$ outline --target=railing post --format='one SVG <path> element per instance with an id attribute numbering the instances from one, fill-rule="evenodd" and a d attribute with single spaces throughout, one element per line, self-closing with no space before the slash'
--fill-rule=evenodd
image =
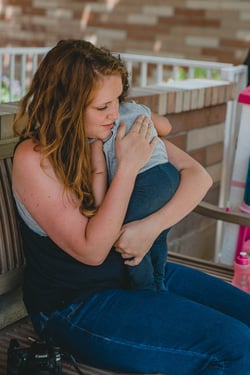
<path id="1" fill-rule="evenodd" d="M 10 82 L 13 82 L 14 84 L 15 78 L 15 56 L 16 55 L 12 54 L 10 56 Z M 9 101 L 13 101 L 14 100 L 13 95 L 13 84 L 10 84 L 9 91 Z"/>
<path id="2" fill-rule="evenodd" d="M 163 64 L 157 64 L 156 71 L 156 83 L 158 84 L 162 83 L 163 79 Z"/>
<path id="3" fill-rule="evenodd" d="M 237 139 L 239 129 L 239 125 L 241 112 L 241 107 L 238 105 L 237 98 L 241 90 L 246 87 L 247 81 L 247 67 L 243 65 L 235 67 L 231 67 L 222 69 L 222 79 L 232 82 L 236 82 L 236 100 L 228 102 L 227 113 L 225 127 L 224 155 L 222 163 L 222 176 L 223 176 L 220 190 L 219 205 L 224 208 L 226 204 L 229 197 L 229 187 L 231 182 L 232 174 L 232 169 L 235 152 L 235 146 Z"/>
<path id="4" fill-rule="evenodd" d="M 141 65 L 140 80 L 140 86 L 143 87 L 147 85 L 147 62 L 142 62 Z"/>
<path id="5" fill-rule="evenodd" d="M 247 206 L 243 204 L 244 198 L 244 194 L 247 188 L 246 183 L 246 175 L 248 175 L 250 150 L 249 142 L 250 136 L 249 116 L 250 112 L 250 87 L 247 87 L 238 94 L 238 101 L 241 111 L 239 131 L 237 137 L 237 142 L 235 150 L 235 155 L 233 164 L 232 179 L 230 182 L 230 193 L 229 197 L 232 207 L 240 207 L 241 211 L 249 213 L 245 210 Z M 221 259 L 224 263 L 231 264 L 238 253 L 243 250 L 244 243 L 248 238 L 250 234 L 250 227 L 237 226 L 225 222 L 223 237 L 223 244 L 221 252 Z"/>
<path id="6" fill-rule="evenodd" d="M 27 55 L 22 55 L 21 62 L 20 80 L 21 90 L 21 95 L 22 97 L 25 93 L 25 89 L 26 75 L 26 59 Z"/>
<path id="7" fill-rule="evenodd" d="M 0 54 L 0 103 L 2 102 L 2 98 L 3 84 L 3 64 L 2 62 L 3 56 L 4 55 Z"/>
<path id="8" fill-rule="evenodd" d="M 227 202 L 229 199 L 230 186 L 232 177 L 233 163 L 235 155 L 235 150 L 239 128 L 239 125 L 241 113 L 241 108 L 238 104 L 237 99 L 239 92 L 246 86 L 247 80 L 247 66 L 241 65 L 223 68 L 221 72 L 222 78 L 224 80 L 236 83 L 236 99 L 227 103 L 227 109 L 224 134 L 224 145 L 222 163 L 221 181 L 220 185 L 219 202 L 219 207 L 226 207 Z M 220 260 L 224 227 L 224 223 L 218 221 L 217 225 L 215 247 L 215 261 L 217 262 Z"/>

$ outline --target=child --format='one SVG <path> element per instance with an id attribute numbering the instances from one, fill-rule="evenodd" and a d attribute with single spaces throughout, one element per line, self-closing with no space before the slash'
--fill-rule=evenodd
<path id="1" fill-rule="evenodd" d="M 179 173 L 175 167 L 169 162 L 165 146 L 162 140 L 158 138 L 157 144 L 150 159 L 140 171 L 136 179 L 135 186 L 129 204 L 125 219 L 125 223 L 141 219 L 160 209 L 174 194 L 179 184 Z M 169 230 L 169 228 L 160 234 L 153 244 L 151 248 L 138 265 L 127 265 L 130 284 L 133 289 L 139 289 L 164 290 L 164 279 L 167 250 L 166 236 Z M 103 148 L 105 153 L 108 172 L 108 179 L 110 184 L 115 173 L 117 164 L 115 153 L 115 144 L 116 134 L 119 123 L 125 122 L 127 132 L 138 116 L 141 115 L 151 118 L 151 112 L 149 108 L 144 105 L 139 105 L 133 101 L 121 103 L 119 109 L 120 117 L 116 122 L 112 132 L 112 136 L 104 142 Z M 157 136 L 155 126 L 151 135 Z"/>

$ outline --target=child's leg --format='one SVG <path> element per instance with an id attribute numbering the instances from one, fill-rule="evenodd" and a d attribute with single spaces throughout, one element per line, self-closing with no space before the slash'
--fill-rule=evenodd
<path id="1" fill-rule="evenodd" d="M 155 283 L 154 274 L 154 270 L 151 258 L 151 256 L 150 252 L 148 252 L 137 266 L 127 266 L 127 268 L 129 276 L 129 280 L 131 288 L 135 290 L 141 289 L 141 290 L 145 289 L 150 290 L 155 290 L 157 289 Z"/>
<path id="2" fill-rule="evenodd" d="M 129 204 L 125 219 L 125 223 L 144 218 L 160 208 L 172 197 L 178 186 L 179 182 L 179 172 L 169 162 L 152 168 L 138 175 L 136 180 L 135 185 Z M 133 289 L 164 289 L 163 281 L 164 273 L 164 268 L 167 254 L 166 233 L 162 235 L 155 242 L 150 250 L 146 255 L 138 266 L 128 266 L 127 268 Z M 157 281 L 157 287 L 155 284 L 154 279 L 156 275 Z"/>
<path id="3" fill-rule="evenodd" d="M 165 276 L 165 267 L 167 256 L 167 236 L 168 230 L 165 231 L 161 233 L 161 234 L 156 240 L 150 250 L 151 261 L 153 265 L 154 271 L 154 278 L 156 289 L 159 291 L 164 290 L 166 289 L 164 284 Z"/>
<path id="4" fill-rule="evenodd" d="M 125 223 L 140 219 L 144 217 L 153 212 L 152 209 L 153 205 L 151 204 L 151 200 L 149 196 L 151 191 L 151 184 L 150 180 L 151 170 L 138 175 L 137 177 L 135 185 L 129 204 L 125 219 Z M 127 266 L 126 268 L 128 272 L 130 284 L 131 288 L 136 290 L 143 289 L 156 290 L 154 278 L 154 270 L 153 265 L 151 259 L 151 252 L 149 251 L 144 257 L 140 263 L 136 266 Z M 151 193 L 152 199 L 153 197 Z"/>

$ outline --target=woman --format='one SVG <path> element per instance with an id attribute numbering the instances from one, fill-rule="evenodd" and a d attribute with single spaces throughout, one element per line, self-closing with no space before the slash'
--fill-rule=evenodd
<path id="1" fill-rule="evenodd" d="M 41 337 L 54 342 L 75 356 L 77 360 L 93 366 L 122 372 L 157 373 L 180 375 L 206 374 L 223 375 L 250 374 L 250 358 L 248 351 L 250 344 L 250 296 L 228 284 L 197 271 L 167 262 L 165 278 L 166 291 L 132 290 L 128 287 L 124 263 L 138 264 L 159 234 L 179 221 L 192 210 L 205 195 L 211 184 L 211 179 L 203 168 L 189 156 L 164 139 L 169 160 L 180 172 L 180 184 L 173 198 L 158 211 L 143 219 L 122 225 L 138 171 L 149 159 L 157 141 L 151 141 L 151 131 L 149 119 L 142 117 L 138 118 L 126 136 L 124 123 L 117 131 L 116 150 L 118 163 L 116 174 L 103 198 L 103 184 L 107 172 L 101 144 L 109 136 L 115 120 L 118 116 L 119 102 L 123 100 L 127 87 L 127 72 L 121 60 L 85 41 L 60 41 L 46 56 L 36 72 L 29 91 L 22 101 L 16 124 L 27 113 L 28 119 L 15 152 L 13 164 L 13 191 L 21 218 L 22 239 L 27 263 L 23 288 L 25 304 L 37 332 Z M 90 137 L 97 140 L 89 144 Z"/>

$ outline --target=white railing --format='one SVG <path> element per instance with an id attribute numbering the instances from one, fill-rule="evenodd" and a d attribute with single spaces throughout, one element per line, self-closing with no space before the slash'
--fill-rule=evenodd
<path id="1" fill-rule="evenodd" d="M 150 56 L 130 54 L 125 53 L 120 55 L 126 61 L 127 67 L 130 74 L 131 83 L 133 84 L 134 80 L 134 70 L 137 68 L 136 76 L 138 77 L 137 82 L 138 86 L 143 87 L 149 84 L 160 84 L 165 81 L 174 80 L 179 80 L 182 78 L 180 72 L 186 72 L 185 77 L 190 79 L 195 78 L 195 71 L 202 68 L 202 72 L 205 78 L 211 79 L 217 76 L 217 79 L 220 79 L 223 69 L 232 67 L 233 64 L 202 61 L 182 59 L 163 57 Z"/>
<path id="2" fill-rule="evenodd" d="M 132 87 L 144 87 L 148 85 L 155 85 L 174 80 L 174 81 L 185 78 L 194 78 L 197 73 L 202 73 L 203 78 L 232 80 L 238 83 L 240 78 L 236 74 L 236 68 L 232 64 L 190 60 L 164 57 L 149 56 L 123 53 L 121 56 L 126 63 L 129 72 L 130 82 Z M 19 100 L 24 95 L 41 60 L 51 47 L 38 47 L 34 48 L 30 47 L 23 48 L 19 47 L 17 48 L 0 48 L 0 102 L 10 102 Z"/>
<path id="3" fill-rule="evenodd" d="M 47 52 L 50 49 L 45 47 L 39 48 L 30 48 L 28 47 L 24 48 L 0 48 L 0 85 L 1 83 L 0 92 L 0 102 L 11 102 L 19 100 L 25 93 L 38 66 L 41 60 Z"/>

